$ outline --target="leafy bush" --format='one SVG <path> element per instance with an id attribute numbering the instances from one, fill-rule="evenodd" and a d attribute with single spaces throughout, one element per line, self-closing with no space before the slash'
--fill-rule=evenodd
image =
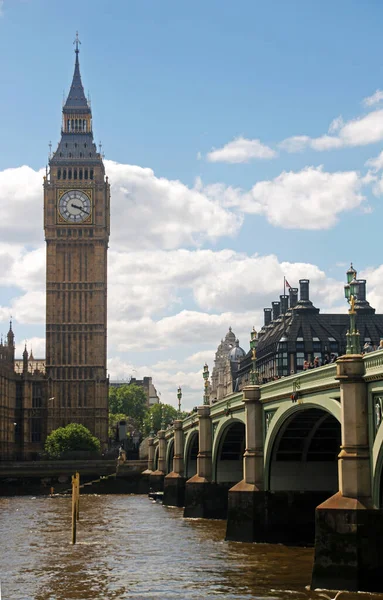
<path id="1" fill-rule="evenodd" d="M 67 453 L 74 452 L 88 452 L 96 454 L 100 454 L 100 441 L 95 437 L 91 433 L 84 425 L 73 423 L 63 427 L 59 428 L 53 431 L 47 438 L 45 444 L 45 451 L 49 458 L 60 459 Z"/>

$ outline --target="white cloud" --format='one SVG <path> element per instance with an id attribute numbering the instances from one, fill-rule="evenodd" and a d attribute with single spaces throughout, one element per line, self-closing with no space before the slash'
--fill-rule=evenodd
<path id="1" fill-rule="evenodd" d="M 43 239 L 42 213 L 43 209 L 43 170 L 35 171 L 27 166 L 0 171 L 0 202 L 2 209 L 2 217 L 0 221 L 0 239 L 4 242 L 18 242 L 22 239 L 25 244 L 41 243 Z"/>
<path id="2" fill-rule="evenodd" d="M 218 252 L 207 250 L 190 251 L 186 250 L 126 253 L 111 253 L 111 264 L 118 263 L 118 270 L 111 266 L 109 311 L 111 319 L 121 320 L 150 317 L 157 314 L 163 315 L 165 309 L 178 309 L 182 304 L 182 299 L 191 295 L 196 306 L 203 311 L 257 311 L 270 302 L 270 296 L 281 294 L 284 274 L 292 285 L 302 278 L 308 277 L 315 282 L 324 279 L 324 273 L 315 266 L 307 263 L 280 263 L 275 255 L 249 255 L 227 249 Z M 142 302 L 127 300 L 127 305 L 122 307 L 119 296 L 130 296 L 130 289 L 142 290 Z"/>
<path id="3" fill-rule="evenodd" d="M 151 169 L 130 165 L 119 164 L 112 161 L 106 161 L 106 170 L 110 178 L 112 199 L 111 204 L 112 242 L 114 248 L 156 248 L 171 249 L 181 246 L 197 246 L 206 241 L 213 242 L 222 236 L 234 236 L 242 225 L 242 218 L 223 207 L 219 198 L 210 199 L 199 187 L 190 188 L 179 181 L 156 177 Z"/>
<path id="4" fill-rule="evenodd" d="M 374 173 L 375 173 L 383 169 L 383 150 L 377 157 L 373 158 L 370 159 L 365 162 L 366 166 L 371 168 Z"/>
<path id="5" fill-rule="evenodd" d="M 238 137 L 221 148 L 213 150 L 207 154 L 207 161 L 212 162 L 239 163 L 246 163 L 253 159 L 270 159 L 276 157 L 277 153 L 269 147 L 261 143 L 259 139 L 247 139 L 242 137 Z"/>
<path id="6" fill-rule="evenodd" d="M 323 151 L 338 148 L 339 148 L 344 144 L 340 138 L 328 135 L 324 135 L 320 137 L 312 140 L 311 141 L 311 147 L 315 150 L 319 151 Z"/>
<path id="7" fill-rule="evenodd" d="M 0 306 L 0 316 L 1 320 L 9 319 L 11 315 L 20 324 L 45 324 L 45 291 L 31 291 L 12 299 L 8 306 Z"/>
<path id="8" fill-rule="evenodd" d="M 336 224 L 339 214 L 359 207 L 365 199 L 360 190 L 365 183 L 356 171 L 328 173 L 321 167 L 311 166 L 297 172 L 282 172 L 279 176 L 272 180 L 261 181 L 255 184 L 249 192 L 244 193 L 239 190 L 231 190 L 231 196 L 226 192 L 226 200 L 229 206 L 237 206 L 245 213 L 264 215 L 272 225 L 290 229 L 328 229 Z M 207 187 L 205 193 L 211 193 Z"/>
<path id="9" fill-rule="evenodd" d="M 337 116 L 330 124 L 329 129 L 329 133 L 334 133 L 338 131 L 343 127 L 344 123 L 342 116 Z"/>
<path id="10" fill-rule="evenodd" d="M 139 352 L 153 350 L 162 350 L 171 348 L 206 344 L 210 346 L 221 339 L 223 332 L 226 332 L 231 324 L 235 325 L 237 336 L 239 331 L 246 332 L 256 321 L 260 323 L 261 315 L 260 311 L 250 311 L 238 313 L 233 311 L 213 314 L 189 310 L 183 310 L 176 314 L 155 320 L 147 317 L 133 321 L 129 320 L 109 321 L 109 336 L 113 341 L 114 349 L 123 352 L 134 350 Z"/>
<path id="11" fill-rule="evenodd" d="M 299 136 L 294 136 L 287 138 L 278 144 L 281 149 L 286 151 L 290 153 L 295 153 L 303 151 L 310 144 L 310 140 L 309 136 L 303 135 L 297 135 Z"/>
<path id="12" fill-rule="evenodd" d="M 362 103 L 366 106 L 372 106 L 379 103 L 383 100 L 383 91 L 378 89 L 378 90 L 374 91 L 376 92 L 370 96 L 363 99 Z"/>
<path id="13" fill-rule="evenodd" d="M 337 135 L 330 135 L 326 134 L 316 138 L 312 138 L 304 135 L 291 137 L 280 142 L 279 147 L 284 150 L 291 153 L 299 152 L 307 148 L 309 148 L 319 151 L 323 151 L 336 148 L 362 146 L 377 142 L 383 140 L 383 110 L 375 110 L 363 116 L 344 123 L 342 117 L 339 117 L 330 124 L 329 133 L 337 133 Z"/>
<path id="14" fill-rule="evenodd" d="M 187 357 L 186 362 L 187 363 L 197 364 L 202 365 L 206 363 L 212 364 L 215 356 L 216 348 L 211 348 L 213 349 L 207 350 L 199 351 Z M 217 346 L 219 341 L 217 340 Z"/>

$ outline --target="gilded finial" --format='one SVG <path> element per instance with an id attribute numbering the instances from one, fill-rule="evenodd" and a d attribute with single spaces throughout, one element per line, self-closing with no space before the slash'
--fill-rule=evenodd
<path id="1" fill-rule="evenodd" d="M 75 52 L 78 56 L 79 50 L 79 44 L 81 44 L 81 41 L 79 40 L 78 31 L 76 31 L 76 37 L 73 43 L 76 46 L 75 50 Z"/>

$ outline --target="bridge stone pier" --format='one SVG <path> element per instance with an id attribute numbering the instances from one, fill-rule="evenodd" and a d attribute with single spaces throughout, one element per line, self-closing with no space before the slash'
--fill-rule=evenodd
<path id="1" fill-rule="evenodd" d="M 222 519 L 226 518 L 227 508 L 227 494 L 228 488 L 212 481 L 212 424 L 210 414 L 210 406 L 205 405 L 198 407 L 199 427 L 199 449 L 197 457 L 197 473 L 186 482 L 184 517 Z"/>
<path id="2" fill-rule="evenodd" d="M 154 438 L 149 436 L 148 441 L 148 461 L 146 470 L 143 471 L 142 476 L 147 483 L 148 488 L 149 490 L 150 484 L 150 476 L 152 473 L 154 469 L 154 455 L 155 451 L 154 442 Z"/>
<path id="3" fill-rule="evenodd" d="M 158 464 L 156 470 L 152 471 L 149 476 L 149 484 L 152 491 L 155 492 L 163 491 L 164 487 L 164 480 L 166 472 L 166 447 L 167 443 L 165 437 L 165 430 L 159 430 L 157 434 L 158 438 Z"/>
<path id="4" fill-rule="evenodd" d="M 317 507 L 316 515 L 315 556 L 312 581 L 312 588 L 344 589 L 370 591 L 383 591 L 381 574 L 383 551 L 383 511 L 374 508 L 372 496 L 372 479 L 369 440 L 367 388 L 363 376 L 365 371 L 362 356 L 348 354 L 337 360 L 337 378 L 340 382 L 341 396 L 341 407 L 342 443 L 339 458 L 339 492 Z"/>
<path id="5" fill-rule="evenodd" d="M 164 478 L 164 493 L 163 504 L 170 506 L 174 506 L 183 507 L 185 499 L 185 488 L 186 478 L 184 475 L 184 435 L 182 427 L 182 420 L 174 420 L 174 445 L 173 470 Z"/>

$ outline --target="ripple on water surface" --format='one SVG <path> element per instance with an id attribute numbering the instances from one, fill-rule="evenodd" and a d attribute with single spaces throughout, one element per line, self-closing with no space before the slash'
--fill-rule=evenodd
<path id="1" fill-rule="evenodd" d="M 198 600 L 221 597 L 227 600 L 318 598 L 317 593 L 305 591 L 304 587 L 310 580 L 313 553 L 312 549 L 224 542 L 225 522 L 182 519 L 182 509 L 171 509 L 152 503 L 144 496 L 94 496 L 81 497 L 78 543 L 73 547 L 70 543 L 70 497 L 38 498 L 0 498 L 0 522 L 1 544 L 0 567 L 2 587 L 2 600 L 89 600 L 139 599 L 158 600 Z M 366 596 L 347 594 L 347 600 L 360 599 Z"/>

